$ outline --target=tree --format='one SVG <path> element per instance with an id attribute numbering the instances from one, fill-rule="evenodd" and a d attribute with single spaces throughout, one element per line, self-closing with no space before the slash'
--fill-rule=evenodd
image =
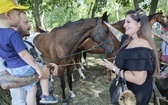
<path id="1" fill-rule="evenodd" d="M 41 22 L 40 18 L 39 9 L 38 0 L 34 0 L 35 7 L 34 5 L 35 9 L 34 7 L 35 10 L 34 15 L 35 22 L 37 27 L 41 27 Z"/>
<path id="2" fill-rule="evenodd" d="M 132 0 L 134 1 L 134 5 L 135 9 L 139 8 L 139 5 L 137 0 Z"/>
<path id="3" fill-rule="evenodd" d="M 152 0 L 151 3 L 151 5 L 149 15 L 154 14 L 156 11 L 158 3 L 158 0 Z"/>

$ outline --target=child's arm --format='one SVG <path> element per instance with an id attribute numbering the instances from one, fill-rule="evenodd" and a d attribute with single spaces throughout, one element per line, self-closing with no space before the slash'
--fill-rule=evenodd
<path id="1" fill-rule="evenodd" d="M 29 65 L 33 68 L 35 69 L 39 76 L 39 79 L 42 75 L 42 71 L 40 66 L 35 62 L 34 61 L 33 57 L 29 54 L 27 50 L 23 50 L 18 53 L 21 58 Z"/>

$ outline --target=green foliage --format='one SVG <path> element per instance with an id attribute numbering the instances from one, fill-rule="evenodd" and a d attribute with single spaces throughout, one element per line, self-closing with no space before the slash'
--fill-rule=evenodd
<path id="1" fill-rule="evenodd" d="M 97 4 L 97 8 L 95 12 L 97 12 L 97 13 L 102 11 L 103 7 L 105 7 L 107 4 L 107 0 L 96 0 Z"/>
<path id="2" fill-rule="evenodd" d="M 120 4 L 124 7 L 131 5 L 130 4 L 130 0 L 116 0 L 116 2 Z"/>
<path id="3" fill-rule="evenodd" d="M 163 15 L 167 15 L 168 17 L 168 7 L 167 9 L 168 5 L 168 1 L 166 0 L 159 0 L 159 2 L 157 8 L 158 11 L 163 10 L 161 11 L 165 14 Z"/>
<path id="4" fill-rule="evenodd" d="M 81 4 L 83 3 L 79 2 L 72 1 L 70 4 L 68 1 L 66 6 L 55 5 L 53 9 L 52 10 L 52 11 L 46 13 L 46 16 L 52 16 L 50 17 L 45 18 L 45 22 L 48 28 L 51 29 L 54 27 L 63 25 L 64 24 L 69 21 L 73 21 L 77 20 L 81 18 L 85 18 L 87 16 L 87 12 L 84 11 L 85 9 L 86 4 Z"/>
<path id="5" fill-rule="evenodd" d="M 95 4 L 96 3 L 95 11 L 93 11 L 95 15 L 93 16 L 98 17 L 96 16 L 100 17 L 106 11 L 107 11 L 109 15 L 110 12 L 109 21 L 111 23 L 113 23 L 118 21 L 124 19 L 125 15 L 125 12 L 129 10 L 134 8 L 134 5 L 133 0 L 38 0 L 39 9 L 39 13 L 41 17 L 44 15 L 44 20 L 42 21 L 47 29 L 47 30 L 51 30 L 52 28 L 60 26 L 64 24 L 69 21 L 74 21 L 78 20 L 82 18 L 87 18 L 91 13 L 89 10 L 91 6 L 91 3 Z M 17 0 L 20 4 L 29 6 L 29 10 L 27 12 L 28 16 L 29 16 L 32 23 L 33 24 L 35 24 L 34 19 L 34 9 L 35 11 L 34 4 L 34 0 Z M 146 1 L 149 1 L 150 0 L 137 0 L 137 1 L 139 4 L 140 8 L 142 8 L 147 12 L 149 12 L 150 8 L 150 3 Z M 159 0 L 157 11 L 160 10 L 161 10 L 166 13 L 168 13 L 167 4 L 167 0 Z M 91 9 L 93 9 L 93 5 L 92 7 Z"/>

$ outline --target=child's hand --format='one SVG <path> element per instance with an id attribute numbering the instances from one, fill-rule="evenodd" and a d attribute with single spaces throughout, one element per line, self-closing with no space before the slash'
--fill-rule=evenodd
<path id="1" fill-rule="evenodd" d="M 43 70 L 42 72 L 41 68 L 37 69 L 36 68 L 37 75 L 38 73 L 38 78 L 41 78 L 43 74 Z"/>
<path id="2" fill-rule="evenodd" d="M 48 79 L 50 75 L 50 72 L 48 67 L 46 66 L 48 65 L 44 65 L 41 69 L 39 66 L 39 69 L 36 69 L 37 74 L 38 74 L 40 79 Z"/>

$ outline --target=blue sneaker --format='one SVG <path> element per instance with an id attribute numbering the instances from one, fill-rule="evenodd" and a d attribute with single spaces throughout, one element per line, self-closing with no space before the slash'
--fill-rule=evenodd
<path id="1" fill-rule="evenodd" d="M 48 104 L 57 103 L 58 101 L 58 99 L 52 95 L 51 94 L 47 96 L 45 95 L 43 95 L 39 96 L 41 97 L 40 103 L 44 104 Z"/>

